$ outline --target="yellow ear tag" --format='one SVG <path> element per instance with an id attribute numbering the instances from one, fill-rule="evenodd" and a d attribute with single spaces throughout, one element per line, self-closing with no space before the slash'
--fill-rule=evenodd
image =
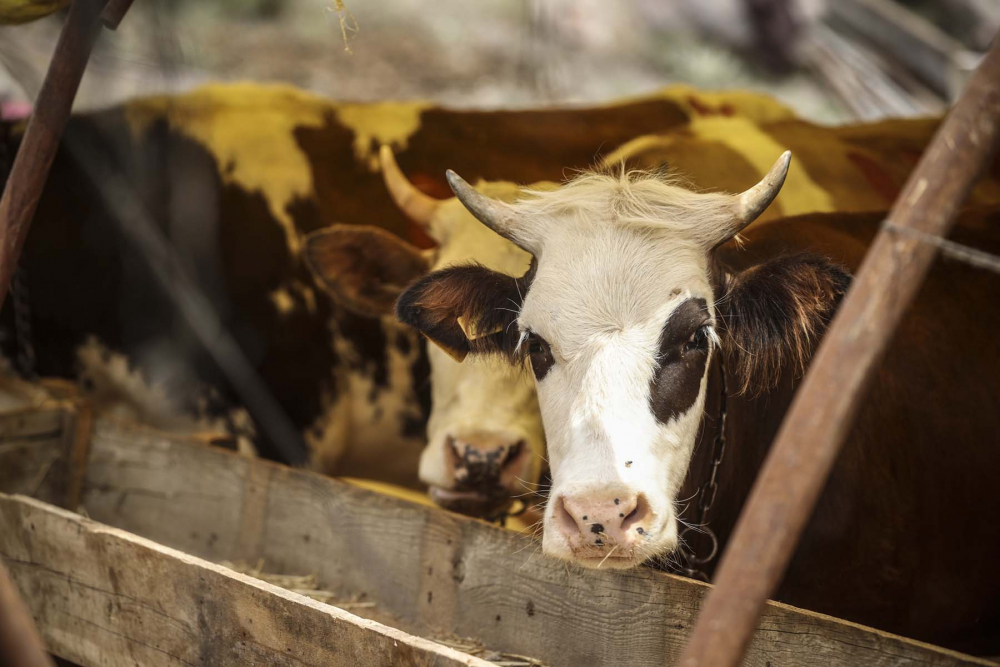
<path id="1" fill-rule="evenodd" d="M 467 351 L 458 350 L 449 346 L 447 346 L 427 336 L 428 340 L 442 350 L 458 363 L 462 363 L 467 355 Z"/>
<path id="2" fill-rule="evenodd" d="M 503 329 L 503 324 L 498 324 L 493 330 L 487 331 L 479 331 L 471 321 L 465 316 L 461 316 L 457 318 L 458 324 L 468 340 L 472 341 L 481 338 L 501 332 Z"/>

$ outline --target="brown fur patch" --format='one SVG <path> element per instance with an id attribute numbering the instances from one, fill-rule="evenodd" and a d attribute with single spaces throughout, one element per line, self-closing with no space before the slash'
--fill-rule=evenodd
<path id="1" fill-rule="evenodd" d="M 724 351 L 729 367 L 738 379 L 738 393 L 756 395 L 776 387 L 783 373 L 789 370 L 797 376 L 803 375 L 819 340 L 850 284 L 850 275 L 845 269 L 815 255 L 798 254 L 775 258 L 725 278 L 723 286 L 723 295 L 717 302 Z"/>
<path id="2" fill-rule="evenodd" d="M 307 265 L 311 268 L 320 285 L 340 303 L 361 316 L 376 316 L 391 313 L 396 299 L 409 283 L 429 272 L 429 262 L 417 249 L 385 230 L 368 226 L 334 225 L 329 228 L 314 232 L 306 236 L 304 254 Z"/>
<path id="3" fill-rule="evenodd" d="M 476 265 L 456 266 L 437 271 L 416 282 L 400 296 L 396 306 L 396 313 L 399 320 L 414 327 L 457 359 L 468 354 L 498 354 L 510 357 L 515 357 L 519 333 L 516 323 L 523 297 L 527 292 L 534 273 L 534 262 L 531 269 L 519 279 Z M 460 318 L 470 330 L 490 333 L 469 339 L 460 323 Z"/>

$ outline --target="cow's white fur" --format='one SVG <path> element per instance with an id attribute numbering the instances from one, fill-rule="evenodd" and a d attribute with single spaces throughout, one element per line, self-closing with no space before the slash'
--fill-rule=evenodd
<path id="1" fill-rule="evenodd" d="M 643 522 L 645 540 L 630 557 L 608 559 L 606 566 L 629 567 L 651 555 L 670 551 L 677 546 L 677 524 L 674 503 L 688 467 L 703 411 L 707 373 L 702 377 L 698 397 L 687 411 L 663 425 L 656 420 L 650 406 L 650 383 L 656 368 L 660 331 L 676 307 L 689 298 L 702 298 L 709 305 L 705 320 L 714 325 L 714 306 L 708 254 L 732 222 L 732 200 L 725 195 L 693 193 L 655 174 L 585 174 L 556 191 L 533 191 L 511 206 L 518 220 L 518 237 L 527 240 L 538 259 L 538 270 L 519 315 L 518 327 L 541 335 L 550 345 L 556 362 L 536 386 L 547 439 L 553 485 L 544 523 L 543 551 L 572 560 L 575 556 L 557 521 L 560 497 L 593 495 L 611 487 L 646 497 L 651 513 Z"/>

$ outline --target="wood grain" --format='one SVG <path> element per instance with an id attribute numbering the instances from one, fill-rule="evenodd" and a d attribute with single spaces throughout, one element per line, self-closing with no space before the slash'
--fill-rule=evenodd
<path id="1" fill-rule="evenodd" d="M 536 541 L 476 520 L 379 494 L 319 475 L 251 459 L 176 436 L 97 419 L 87 472 L 84 507 L 91 517 L 210 561 L 264 559 L 264 571 L 292 574 L 317 574 L 321 586 L 342 596 L 363 595 L 377 608 L 358 612 L 388 621 L 401 630 L 428 637 L 450 634 L 479 639 L 492 649 L 532 656 L 555 667 L 585 665 L 660 665 L 678 658 L 709 586 L 686 579 L 647 570 L 628 572 L 584 571 L 541 555 Z M 829 617 L 769 602 L 743 664 L 753 667 L 815 665 L 992 665 L 988 662 Z M 59 450 L 63 437 L 58 416 L 44 412 L 36 419 L 25 419 L 23 413 L 0 414 L 0 491 L 24 487 L 4 472 L 15 453 L 4 445 L 29 439 L 39 452 Z M 47 481 L 36 491 L 50 494 Z M 58 607 L 64 603 L 54 597 L 49 604 Z"/>
<path id="2" fill-rule="evenodd" d="M 213 561 L 265 559 L 265 570 L 293 574 L 317 573 L 321 585 L 343 596 L 363 594 L 410 633 L 432 636 L 447 633 L 478 638 L 491 648 L 535 657 L 556 667 L 583 665 L 659 665 L 678 658 L 708 587 L 686 579 L 647 570 L 624 572 L 582 570 L 541 555 L 536 541 L 469 518 L 378 494 L 318 475 L 99 421 L 93 442 L 84 505 L 92 517 Z M 986 665 L 990 663 L 846 622 L 769 602 L 744 664 L 759 667 L 770 665 Z M 240 534 L 249 527 L 256 533 L 250 540 Z M 245 519 L 245 507 L 261 518 Z"/>
<path id="3" fill-rule="evenodd" d="M 335 608 L 30 498 L 0 494 L 0 554 L 29 604 L 51 651 L 80 665 L 132 666 L 225 665 L 314 665 L 356 667 L 382 666 L 487 667 L 490 663 Z"/>

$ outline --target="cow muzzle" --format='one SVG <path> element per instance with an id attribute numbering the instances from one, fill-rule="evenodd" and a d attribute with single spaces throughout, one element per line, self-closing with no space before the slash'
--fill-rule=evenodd
<path id="1" fill-rule="evenodd" d="M 654 518 L 646 496 L 624 489 L 610 489 L 558 496 L 555 500 L 551 516 L 546 518 L 553 523 L 552 531 L 557 537 L 558 547 L 554 550 L 546 549 L 550 554 L 592 567 L 628 568 L 637 565 L 650 556 L 649 545 Z"/>
<path id="2" fill-rule="evenodd" d="M 523 480 L 527 476 L 530 465 L 530 449 L 525 440 L 488 432 L 475 432 L 447 436 L 444 441 L 447 476 L 452 483 L 451 487 L 430 486 L 430 497 L 438 504 L 447 509 L 469 515 L 490 518 L 501 515 L 512 503 L 515 496 L 523 492 Z"/>

